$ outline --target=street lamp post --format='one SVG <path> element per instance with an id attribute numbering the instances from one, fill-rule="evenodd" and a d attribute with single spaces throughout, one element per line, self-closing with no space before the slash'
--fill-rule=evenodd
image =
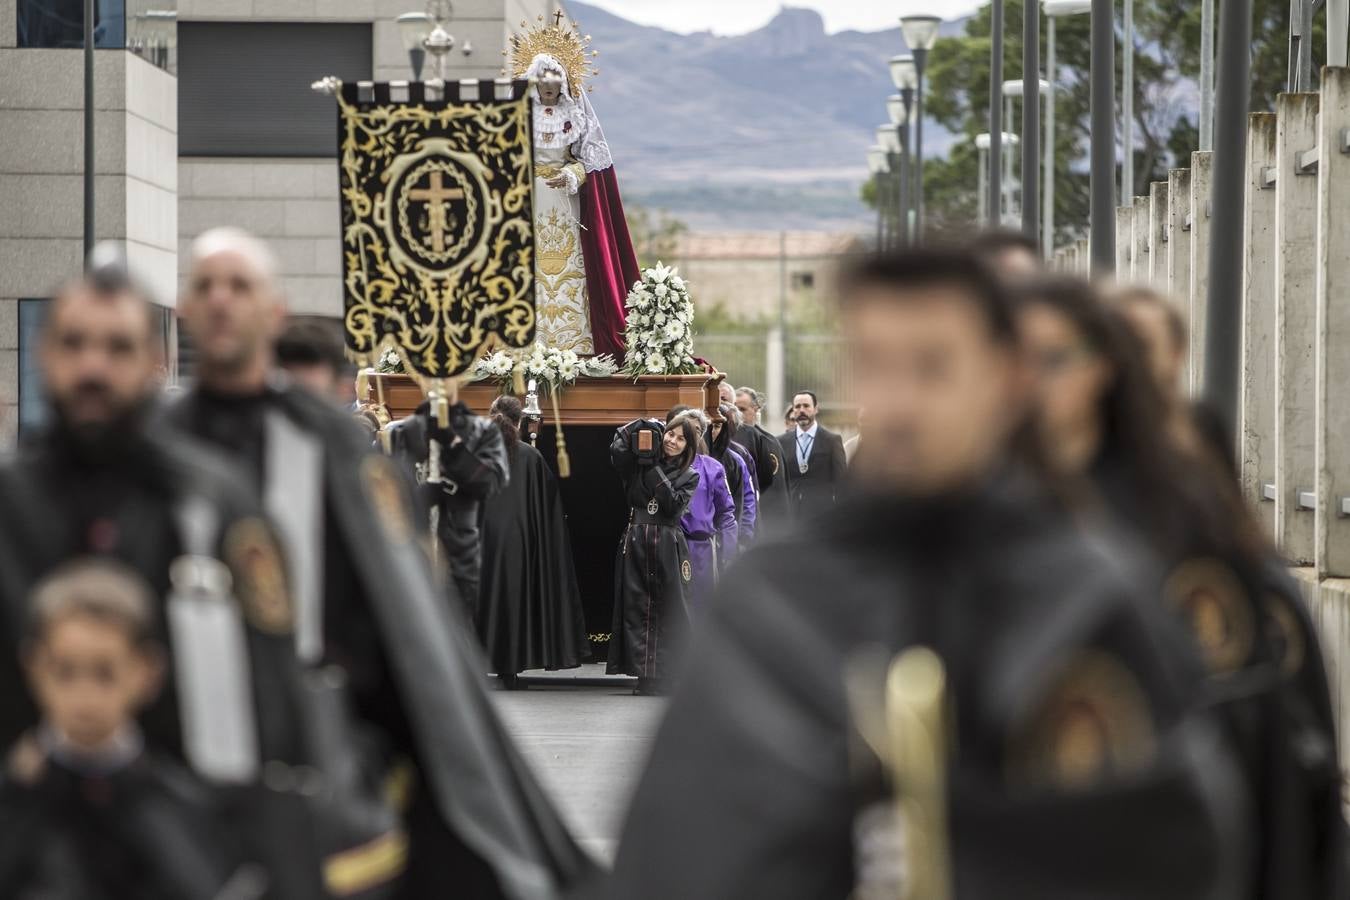
<path id="1" fill-rule="evenodd" d="M 913 234 L 913 243 L 922 242 L 924 231 L 923 133 L 924 76 L 928 53 L 935 45 L 942 19 L 932 15 L 914 15 L 901 18 L 901 29 L 906 43 L 912 53 L 916 71 L 915 88 L 915 116 L 914 189 L 913 193 L 915 210 Z"/>
<path id="2" fill-rule="evenodd" d="M 885 238 L 883 224 L 884 220 L 885 198 L 888 193 L 885 187 L 885 176 L 888 167 L 886 150 L 877 144 L 869 148 L 867 156 L 869 171 L 873 179 L 877 209 L 876 242 L 876 248 L 879 253 L 885 249 Z"/>
<path id="3" fill-rule="evenodd" d="M 989 125 L 990 145 L 988 158 L 989 174 L 987 181 L 988 198 L 987 209 L 989 214 L 988 227 L 997 229 L 1001 224 L 1002 172 L 1002 140 L 1004 125 L 1002 115 L 1001 91 L 1003 80 L 1003 39 L 1004 7 L 1003 0 L 991 0 L 991 64 L 989 92 Z"/>
<path id="4" fill-rule="evenodd" d="M 889 124 L 878 126 L 876 131 L 877 141 L 887 155 L 889 171 L 897 177 L 894 193 L 894 197 L 888 196 L 887 201 L 893 213 L 892 218 L 894 223 L 891 228 L 890 247 L 897 248 L 905 244 L 907 229 L 904 195 L 907 176 L 906 155 L 896 128 Z"/>
<path id="5" fill-rule="evenodd" d="M 1039 165 L 1039 132 L 1028 136 L 1025 130 L 1027 126 L 1027 116 L 1023 115 L 1024 130 L 1020 136 L 1022 181 L 1021 187 L 1022 193 L 1021 212 L 1024 232 L 1027 226 L 1027 208 L 1037 208 L 1039 190 L 1036 184 L 1026 182 L 1025 177 L 1029 165 L 1034 171 Z M 1024 79 L 1004 81 L 1002 89 L 1008 107 L 1007 116 L 1010 123 L 1013 119 L 1011 113 L 1012 102 L 1018 98 L 1022 98 L 1024 110 L 1028 106 L 1037 106 L 1036 102 L 1027 103 L 1024 93 L 1027 83 Z M 1046 81 L 1038 79 L 1034 82 L 1039 96 L 1048 94 L 1049 85 Z M 1028 236 L 1039 237 L 1039 235 L 1028 232 Z M 1051 136 L 1047 134 L 1048 142 Z"/>
<path id="6" fill-rule="evenodd" d="M 1024 3 L 1023 18 L 1023 113 L 1021 170 L 1022 192 L 1022 229 L 1029 238 L 1039 241 L 1039 189 L 1038 178 L 1040 123 L 1040 94 L 1044 89 L 1039 78 L 1040 68 L 1039 4 L 1033 0 Z"/>
<path id="7" fill-rule="evenodd" d="M 1043 250 L 1047 259 L 1051 258 L 1054 248 L 1055 194 L 1056 173 L 1055 168 L 1056 149 L 1055 132 L 1057 71 L 1056 21 L 1058 17 L 1086 13 L 1091 11 L 1091 0 L 1043 0 L 1043 10 L 1047 18 L 1046 82 L 1048 86 L 1046 92 L 1044 166 L 1044 206 L 1042 218 L 1042 236 Z"/>
<path id="8" fill-rule="evenodd" d="M 900 92 L 888 100 L 888 110 L 892 122 L 896 124 L 899 137 L 901 160 L 900 214 L 903 223 L 902 232 L 905 244 L 912 243 L 911 222 L 911 210 L 914 205 L 914 195 L 909 185 L 910 123 L 913 118 L 917 78 L 917 67 L 912 56 L 904 55 L 891 58 L 890 67 L 893 82 Z"/>
<path id="9" fill-rule="evenodd" d="M 404 46 L 408 53 L 415 80 L 421 80 L 426 56 L 430 53 L 434 61 L 434 77 L 444 85 L 447 76 L 446 64 L 448 55 L 456 45 L 456 38 L 447 30 L 453 15 L 453 7 L 450 0 L 428 0 L 425 12 L 411 12 L 398 16 L 397 21 Z M 466 57 L 472 53 L 471 43 L 466 40 L 460 50 Z"/>
<path id="10" fill-rule="evenodd" d="M 1133 72 L 1134 64 L 1134 33 L 1133 0 L 1124 0 L 1123 49 L 1121 100 L 1122 156 L 1121 181 L 1121 204 L 1128 204 L 1134 195 L 1134 131 L 1133 122 L 1134 100 L 1133 94 L 1134 80 Z"/>
<path id="11" fill-rule="evenodd" d="M 990 183 L 991 176 L 996 173 L 1001 174 L 1001 167 L 991 155 L 994 144 L 1002 148 L 1015 148 L 1018 143 L 1017 135 L 1005 132 L 1000 136 L 1000 140 L 995 142 L 989 133 L 981 133 L 975 136 L 975 145 L 979 153 L 979 163 L 980 173 L 977 188 L 980 194 L 978 213 L 979 220 L 991 228 L 1001 227 L 1005 224 L 1006 212 L 1010 211 L 1010 204 L 1005 204 L 1006 198 L 1001 190 L 995 191 Z"/>
<path id="12" fill-rule="evenodd" d="M 1115 41 L 1113 17 L 1113 0 L 1091 0 L 1090 93 L 1091 97 L 1090 188 L 1091 201 L 1090 222 L 1091 274 L 1095 277 L 1105 276 L 1115 268 L 1114 207 L 1115 116 L 1114 67 Z"/>

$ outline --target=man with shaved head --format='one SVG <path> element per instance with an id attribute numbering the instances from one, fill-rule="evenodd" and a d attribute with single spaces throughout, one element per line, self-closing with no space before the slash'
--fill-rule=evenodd
<path id="1" fill-rule="evenodd" d="M 409 487 L 386 458 L 374 454 L 347 414 L 274 374 L 272 349 L 286 313 L 273 258 L 261 241 L 236 229 L 215 229 L 195 240 L 179 316 L 197 351 L 197 383 L 168 415 L 171 423 L 223 449 L 250 470 L 255 491 L 277 523 L 287 547 L 297 602 L 296 646 L 304 663 L 343 673 L 359 717 L 386 750 L 385 770 L 413 785 L 405 813 L 411 843 L 400 897 L 528 898 L 557 896 L 591 875 L 591 867 L 524 766 L 489 704 L 481 676 L 487 670 L 459 608 L 434 581 L 411 516 Z"/>
<path id="2" fill-rule="evenodd" d="M 43 327 L 38 354 L 50 419 L 0 471 L 0 754 L 8 754 L 20 734 L 38 725 L 37 711 L 16 668 L 30 593 L 47 575 L 78 557 L 111 559 L 137 573 L 154 591 L 156 630 L 165 636 L 170 659 L 166 688 L 139 717 L 140 739 L 149 752 L 179 759 L 205 780 L 258 786 L 264 764 L 302 765 L 300 678 L 290 632 L 292 615 L 277 544 L 252 495 L 235 489 L 243 476 L 208 447 L 148 425 L 156 398 L 161 354 L 155 340 L 150 304 L 129 278 L 119 258 L 58 289 Z M 275 843 L 279 818 L 258 809 L 234 821 L 236 835 L 248 845 L 247 853 L 265 866 L 279 896 L 318 900 L 325 895 L 319 883 L 319 863 L 302 842 Z M 213 585 L 232 584 L 237 605 L 217 604 L 233 611 L 209 624 L 200 618 L 184 629 L 174 597 Z M 252 724 L 236 748 L 206 738 L 201 724 L 212 722 Z M 259 685 L 259 691 L 214 692 L 241 683 Z M 226 600 L 225 589 L 198 596 L 205 603 Z M 47 740 L 45 753 L 70 752 Z M 192 687 L 203 684 L 213 699 Z M 0 801 L 0 819 L 9 814 Z"/>

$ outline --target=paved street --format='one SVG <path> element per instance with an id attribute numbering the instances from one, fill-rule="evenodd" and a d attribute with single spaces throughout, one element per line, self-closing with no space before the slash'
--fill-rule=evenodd
<path id="1" fill-rule="evenodd" d="M 575 835 L 587 849 L 606 861 L 612 857 L 629 796 L 649 751 L 650 739 L 665 703 L 659 698 L 632 696 L 632 683 L 620 678 L 607 685 L 577 684 L 577 679 L 603 679 L 604 666 L 598 664 L 560 673 L 524 673 L 529 678 L 548 679 L 544 684 L 534 680 L 528 690 L 515 692 L 495 691 L 492 695 L 506 724 L 545 787 L 560 806 Z"/>

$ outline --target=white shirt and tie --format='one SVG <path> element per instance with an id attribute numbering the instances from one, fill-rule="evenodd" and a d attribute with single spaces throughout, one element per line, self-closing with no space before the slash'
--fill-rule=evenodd
<path id="1" fill-rule="evenodd" d="M 818 433 L 819 423 L 814 421 L 809 428 L 804 429 L 799 426 L 796 431 L 797 456 L 798 470 L 801 474 L 806 474 L 809 469 L 809 459 Z"/>

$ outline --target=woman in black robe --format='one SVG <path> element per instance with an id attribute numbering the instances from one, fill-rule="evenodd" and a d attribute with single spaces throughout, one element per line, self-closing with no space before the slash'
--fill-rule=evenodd
<path id="1" fill-rule="evenodd" d="M 1167 579 L 1156 587 L 1164 602 L 1189 625 L 1209 670 L 1209 703 L 1219 710 L 1240 753 L 1255 803 L 1251 883 L 1260 885 L 1260 895 L 1317 898 L 1344 897 L 1346 825 L 1343 818 L 1334 715 L 1317 637 L 1296 585 L 1244 502 L 1229 471 L 1185 418 L 1168 414 L 1167 404 L 1147 366 L 1144 348 L 1124 314 L 1105 305 L 1088 284 L 1076 279 L 1051 279 L 1024 286 L 1019 295 L 1019 325 L 1028 354 L 1038 370 L 1040 431 L 1059 474 L 1082 478 L 1105 512 L 1152 553 Z"/>
<path id="2" fill-rule="evenodd" d="M 485 502 L 481 526 L 483 558 L 477 628 L 493 669 L 507 690 L 517 689 L 519 672 L 535 669 L 556 670 L 578 667 L 589 653 L 584 616 L 567 528 L 556 480 L 539 452 L 519 439 L 523 405 L 516 397 L 501 396 L 493 404 L 489 413 L 502 432 L 509 459 L 509 480 L 503 491 Z"/>
<path id="3" fill-rule="evenodd" d="M 638 419 L 618 429 L 611 445 L 611 460 L 623 481 L 631 516 L 616 559 L 616 591 L 613 633 L 610 644 L 608 673 L 637 676 L 639 694 L 656 693 L 670 670 L 674 642 L 688 621 L 688 591 L 692 574 L 687 544 L 679 522 L 699 484 L 698 472 L 691 468 L 701 437 L 690 418 L 663 432 L 660 423 Z"/>

